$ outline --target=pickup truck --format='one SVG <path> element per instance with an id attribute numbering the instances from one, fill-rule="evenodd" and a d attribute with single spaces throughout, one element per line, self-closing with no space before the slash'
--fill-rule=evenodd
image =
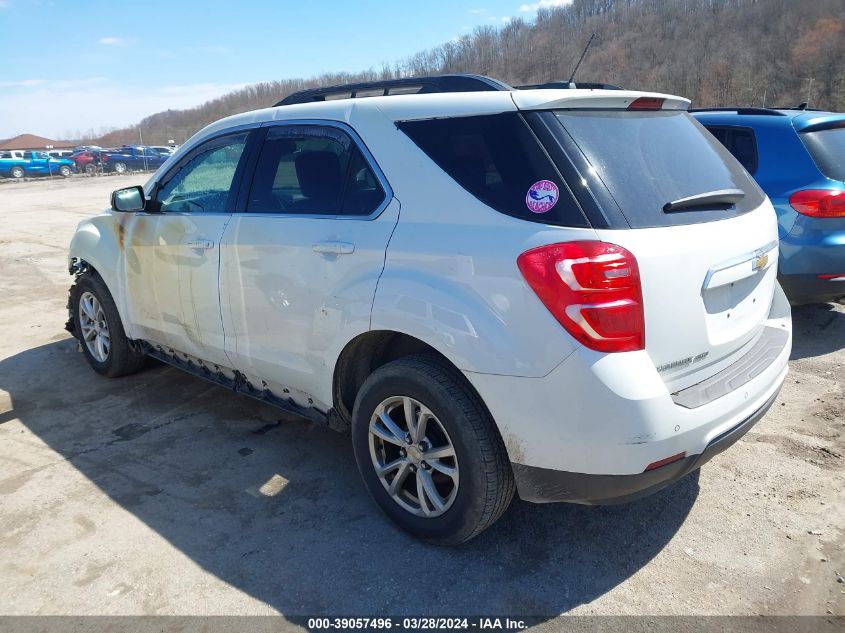
<path id="1" fill-rule="evenodd" d="M 65 177 L 70 176 L 76 169 L 74 162 L 67 159 L 50 157 L 46 152 L 24 151 L 21 158 L 9 152 L 0 153 L 0 176 L 7 176 L 18 179 L 28 176 L 43 175 L 59 175 Z"/>
<path id="2" fill-rule="evenodd" d="M 142 146 L 124 146 L 118 149 L 102 154 L 103 166 L 104 170 L 119 173 L 124 173 L 129 170 L 155 171 L 163 164 L 168 157 L 148 147 Z"/>

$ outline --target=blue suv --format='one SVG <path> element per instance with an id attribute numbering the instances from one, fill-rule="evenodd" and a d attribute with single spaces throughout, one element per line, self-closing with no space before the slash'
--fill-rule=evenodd
<path id="1" fill-rule="evenodd" d="M 690 111 L 742 164 L 769 196 L 778 214 L 780 246 L 778 279 L 792 304 L 828 301 L 845 296 L 845 114 L 806 110 L 800 105 L 795 109 L 743 108 L 696 109 Z"/>

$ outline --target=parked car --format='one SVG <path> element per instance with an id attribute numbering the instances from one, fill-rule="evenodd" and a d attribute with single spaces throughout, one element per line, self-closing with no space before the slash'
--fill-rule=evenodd
<path id="1" fill-rule="evenodd" d="M 168 146 L 150 146 L 151 149 L 155 151 L 164 156 L 168 156 L 172 154 L 177 148 Z"/>
<path id="2" fill-rule="evenodd" d="M 46 152 L 22 151 L 22 157 L 18 158 L 11 152 L 4 152 L 0 157 L 0 176 L 6 176 L 18 179 L 28 176 L 47 175 L 59 175 L 68 178 L 75 170 L 74 162 L 70 160 L 50 157 Z"/>
<path id="3" fill-rule="evenodd" d="M 792 337 L 789 305 L 777 282 L 777 222 L 770 201 L 736 160 L 686 112 L 689 101 L 675 96 L 618 90 L 513 90 L 498 81 L 478 76 L 449 76 L 343 86 L 294 94 L 273 108 L 229 117 L 208 126 L 184 144 L 146 186 L 117 190 L 109 211 L 81 222 L 69 250 L 70 292 L 68 327 L 93 370 L 111 378 L 140 370 L 147 355 L 333 428 L 348 429 L 364 485 L 380 508 L 403 529 L 437 544 L 471 539 L 501 517 L 516 491 L 526 501 L 601 504 L 633 500 L 673 483 L 736 441 L 769 410 L 785 378 Z M 389 94 L 421 83 L 428 94 Z M 384 96 L 325 99 L 359 90 Z"/>
<path id="4" fill-rule="evenodd" d="M 769 196 L 778 216 L 780 246 L 779 280 L 791 302 L 797 304 L 834 300 L 845 296 L 845 114 L 798 109 L 720 108 L 694 111 L 694 115 L 743 165 Z"/>
<path id="5" fill-rule="evenodd" d="M 110 149 L 102 154 L 104 170 L 121 173 L 132 170 L 154 171 L 166 161 L 168 157 L 148 147 L 140 146 L 124 146 L 117 149 Z"/>
<path id="6" fill-rule="evenodd" d="M 69 158 L 73 155 L 74 151 L 72 150 L 48 150 L 47 153 L 50 157 L 57 158 Z"/>
<path id="7" fill-rule="evenodd" d="M 100 150 L 85 149 L 75 151 L 70 158 L 74 162 L 78 172 L 83 173 L 95 173 L 98 163 L 95 159 L 100 155 Z"/>

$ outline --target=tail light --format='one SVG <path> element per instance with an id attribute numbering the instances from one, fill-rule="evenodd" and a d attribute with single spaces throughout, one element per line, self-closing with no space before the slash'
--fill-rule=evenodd
<path id="1" fill-rule="evenodd" d="M 618 245 L 596 241 L 578 241 L 543 246 L 529 250 L 518 257 L 517 264 L 524 278 L 550 312 L 571 335 L 588 348 L 603 352 L 623 352 L 643 349 L 645 336 L 642 293 L 637 262 L 633 254 Z"/>
<path id="2" fill-rule="evenodd" d="M 639 97 L 632 102 L 627 108 L 629 110 L 660 110 L 666 99 L 653 97 Z"/>
<path id="3" fill-rule="evenodd" d="M 792 194 L 789 199 L 790 205 L 800 214 L 811 217 L 824 218 L 845 217 L 845 191 L 839 190 L 803 190 Z"/>

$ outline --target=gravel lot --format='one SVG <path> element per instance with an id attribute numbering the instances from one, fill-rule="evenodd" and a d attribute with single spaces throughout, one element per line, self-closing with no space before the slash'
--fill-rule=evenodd
<path id="1" fill-rule="evenodd" d="M 672 488 L 631 505 L 603 508 L 515 503 L 502 521 L 479 538 L 458 549 L 438 549 L 410 539 L 382 518 L 358 479 L 348 438 L 161 365 L 125 379 L 107 380 L 91 371 L 64 329 L 67 287 L 66 248 L 78 220 L 106 206 L 111 189 L 143 181 L 144 177 L 126 176 L 0 184 L 0 289 L 0 561 L 0 614 L 306 614 L 529 614 L 553 617 L 559 614 L 845 614 L 843 531 L 845 524 L 845 307 L 825 304 L 794 309 L 795 345 L 787 382 L 772 410 L 742 441 Z"/>

